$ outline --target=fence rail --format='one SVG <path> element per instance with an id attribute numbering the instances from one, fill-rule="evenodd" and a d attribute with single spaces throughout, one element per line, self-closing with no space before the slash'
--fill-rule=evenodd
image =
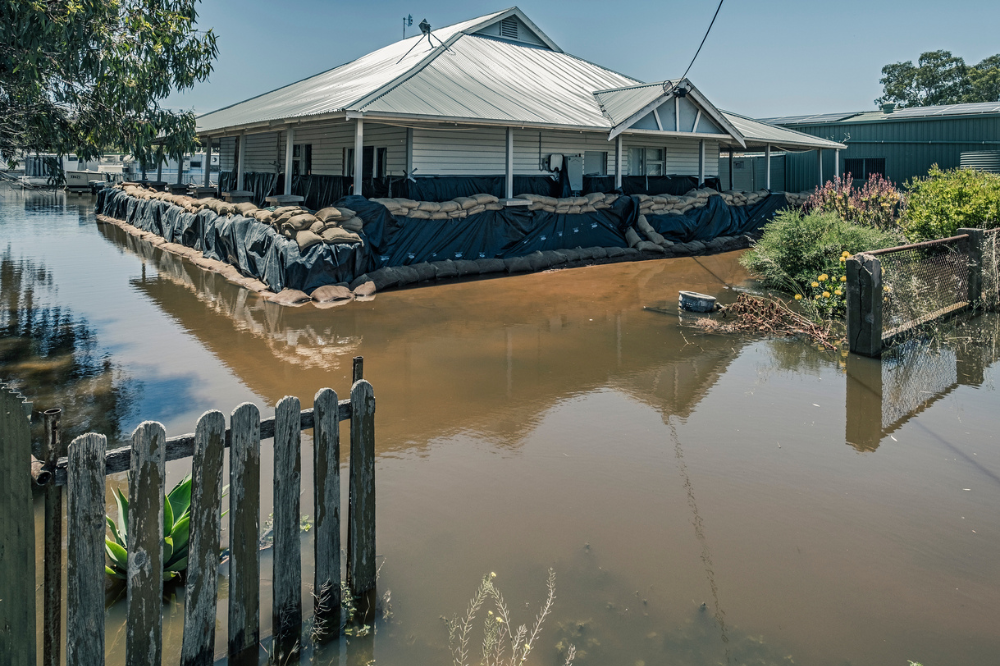
<path id="1" fill-rule="evenodd" d="M 43 619 L 43 664 L 60 663 L 59 587 L 49 587 L 49 576 L 61 577 L 61 548 L 49 549 L 49 539 L 59 545 L 61 515 L 48 511 L 50 493 L 58 507 L 65 486 L 68 518 L 66 640 L 66 666 L 93 666 L 104 663 L 106 532 L 105 503 L 106 475 L 129 470 L 128 509 L 118 518 L 122 540 L 127 542 L 126 662 L 129 666 L 162 662 L 162 621 L 163 565 L 173 557 L 186 556 L 184 621 L 181 666 L 208 666 L 216 663 L 215 642 L 225 448 L 230 448 L 227 663 L 257 665 L 260 651 L 260 440 L 274 439 L 273 612 L 272 658 L 282 662 L 299 650 L 303 625 L 300 522 L 301 430 L 313 428 L 315 574 L 314 579 L 314 640 L 321 643 L 339 636 L 341 626 L 340 421 L 350 420 L 350 475 L 346 579 L 360 619 L 372 619 L 376 601 L 374 447 L 374 391 L 362 375 L 361 361 L 357 358 L 350 400 L 339 401 L 335 392 L 327 387 L 316 394 L 312 408 L 302 409 L 296 396 L 281 399 L 272 418 L 261 420 L 258 408 L 250 402 L 238 406 L 228 418 L 214 409 L 202 415 L 193 434 L 168 439 L 162 424 L 147 421 L 134 430 L 129 447 L 108 450 L 105 435 L 90 433 L 72 440 L 64 457 L 59 457 L 59 412 L 47 417 L 47 437 L 41 460 L 51 480 L 46 487 L 46 583 Z M 4 525 L 12 525 L 0 535 L 0 561 L 5 572 L 18 570 L 19 576 L 0 575 L 0 663 L 35 666 L 34 556 L 31 499 L 30 447 L 24 399 L 0 386 L 0 464 Z M 192 457 L 190 517 L 175 515 L 172 498 L 164 498 L 165 461 Z M 189 519 L 189 538 L 184 544 L 165 538 L 165 524 Z"/>
<path id="2" fill-rule="evenodd" d="M 851 352 L 871 357 L 879 357 L 885 346 L 931 322 L 959 313 L 981 302 L 983 291 L 983 248 L 986 231 L 979 229 L 959 229 L 956 235 L 948 238 L 860 253 L 847 260 L 847 317 L 848 343 Z"/>

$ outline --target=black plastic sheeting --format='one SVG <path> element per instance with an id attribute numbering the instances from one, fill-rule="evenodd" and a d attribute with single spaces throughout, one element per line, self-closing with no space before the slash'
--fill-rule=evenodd
<path id="1" fill-rule="evenodd" d="M 579 248 L 628 248 L 624 233 L 637 222 L 639 206 L 637 197 L 621 197 L 609 208 L 581 214 L 553 214 L 514 206 L 461 219 L 431 220 L 392 216 L 383 205 L 354 195 L 339 199 L 335 205 L 353 210 L 363 222 L 362 244 L 316 244 L 300 252 L 298 245 L 257 220 L 237 215 L 221 218 L 206 209 L 194 215 L 165 201 L 135 199 L 118 189 L 106 188 L 98 194 L 97 211 L 177 243 L 200 250 L 205 257 L 230 263 L 244 275 L 261 280 L 276 292 L 286 287 L 307 292 L 325 284 L 347 283 L 375 269 L 447 260 L 509 259 L 541 252 Z M 755 232 L 786 204 L 784 195 L 773 195 L 751 207 L 729 207 L 720 196 L 710 197 L 705 207 L 693 209 L 683 215 L 647 215 L 648 222 L 669 241 L 684 242 Z"/>
<path id="2" fill-rule="evenodd" d="M 666 239 L 674 242 L 705 241 L 722 236 L 736 236 L 755 232 L 774 217 L 776 213 L 787 206 L 784 194 L 773 194 L 751 206 L 736 207 L 727 205 L 721 196 L 710 196 L 705 207 L 693 208 L 683 215 L 646 215 L 647 220 L 652 227 Z"/>

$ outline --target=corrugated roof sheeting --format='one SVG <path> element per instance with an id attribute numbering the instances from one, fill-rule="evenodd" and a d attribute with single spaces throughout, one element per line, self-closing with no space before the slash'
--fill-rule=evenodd
<path id="1" fill-rule="evenodd" d="M 663 94 L 665 82 L 654 83 L 595 92 L 594 96 L 603 108 L 605 114 L 610 118 L 612 125 L 616 126 L 627 120 L 634 114 Z"/>
<path id="2" fill-rule="evenodd" d="M 439 47 L 436 41 L 433 48 L 425 36 L 419 35 L 389 45 L 339 67 L 200 117 L 197 122 L 199 131 L 210 131 L 233 126 L 335 112 L 344 108 L 408 72 Z M 447 41 L 457 33 L 488 20 L 504 12 L 496 13 L 432 31 L 436 40 Z"/>
<path id="3" fill-rule="evenodd" d="M 749 149 L 752 144 L 770 144 L 775 147 L 782 147 L 814 149 L 818 148 L 829 149 L 842 149 L 846 146 L 836 142 L 793 130 L 757 121 L 729 112 L 722 112 L 745 138 Z"/>
<path id="4" fill-rule="evenodd" d="M 885 113 L 880 110 L 860 111 L 848 113 L 837 113 L 764 118 L 759 121 L 777 125 L 794 125 L 823 124 L 843 122 L 869 122 L 924 119 L 952 116 L 1000 114 L 1000 102 L 987 102 L 985 103 L 974 103 L 903 108 L 895 110 L 891 113 Z"/>
<path id="5" fill-rule="evenodd" d="M 485 37 L 465 35 L 453 44 L 449 53 L 442 54 L 416 74 L 364 108 L 364 112 L 471 118 L 499 121 L 516 121 L 592 127 L 609 127 L 609 122 L 601 113 L 591 94 L 592 90 L 635 84 L 634 80 L 567 54 L 515 44 Z"/>

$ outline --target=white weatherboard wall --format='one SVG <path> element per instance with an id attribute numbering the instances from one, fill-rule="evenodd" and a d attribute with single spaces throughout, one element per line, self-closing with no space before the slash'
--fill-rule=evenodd
<path id="1" fill-rule="evenodd" d="M 225 137 L 220 140 L 219 152 L 220 158 L 220 171 L 232 171 L 235 167 L 235 161 L 236 137 Z"/>
<path id="2" fill-rule="evenodd" d="M 413 129 L 413 163 L 417 176 L 499 176 L 505 173 L 506 129 L 501 127 L 483 127 L 430 129 L 417 127 Z M 549 175 L 543 163 L 550 154 L 583 154 L 587 151 L 608 152 L 607 175 L 615 173 L 615 141 L 608 141 L 606 132 L 591 132 L 520 129 L 514 130 L 514 171 L 516 175 Z M 295 128 L 295 144 L 312 144 L 312 173 L 319 175 L 344 175 L 344 149 L 353 148 L 355 125 L 352 121 L 336 120 L 328 123 L 300 126 Z M 623 173 L 629 176 L 628 153 L 629 147 L 666 148 L 665 174 L 698 176 L 699 139 L 626 134 L 623 138 Z M 284 168 L 285 131 L 247 135 L 246 168 L 247 172 L 281 172 Z M 402 176 L 406 165 L 406 128 L 366 121 L 364 128 L 364 145 L 387 149 L 387 170 L 389 175 Z M 719 142 L 705 139 L 706 176 L 718 176 L 718 161 L 707 156 L 719 154 Z M 228 137 L 221 140 L 223 171 L 235 168 L 235 139 Z"/>

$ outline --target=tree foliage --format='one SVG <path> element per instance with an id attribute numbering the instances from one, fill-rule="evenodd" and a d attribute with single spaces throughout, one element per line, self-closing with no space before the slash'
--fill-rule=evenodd
<path id="1" fill-rule="evenodd" d="M 217 49 L 215 33 L 196 29 L 196 0 L 0 0 L 0 158 L 11 162 L 24 149 L 77 155 L 82 159 L 93 159 L 105 151 L 122 151 L 150 161 L 156 136 L 165 136 L 165 153 L 176 156 L 195 145 L 195 119 L 192 112 L 179 112 L 162 108 L 159 103 L 173 91 L 186 89 L 210 76 Z"/>
<path id="2" fill-rule="evenodd" d="M 943 50 L 922 53 L 916 65 L 911 61 L 888 64 L 882 70 L 883 96 L 875 100 L 876 105 L 892 101 L 904 107 L 914 107 L 950 104 L 1000 101 L 1000 54 L 991 56 L 972 66 L 966 64 L 963 59 Z"/>

